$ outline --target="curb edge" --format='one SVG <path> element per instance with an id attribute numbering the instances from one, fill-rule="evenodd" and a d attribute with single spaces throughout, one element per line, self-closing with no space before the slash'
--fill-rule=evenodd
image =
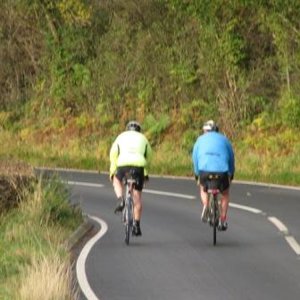
<path id="1" fill-rule="evenodd" d="M 69 252 L 86 234 L 94 227 L 94 226 L 91 220 L 86 216 L 84 216 L 84 220 L 82 224 L 77 228 L 65 242 L 64 245 Z"/>

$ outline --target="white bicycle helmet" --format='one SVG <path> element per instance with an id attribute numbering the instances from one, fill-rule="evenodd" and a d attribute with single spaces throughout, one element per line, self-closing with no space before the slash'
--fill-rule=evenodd
<path id="1" fill-rule="evenodd" d="M 139 132 L 141 131 L 141 125 L 136 121 L 130 121 L 127 125 L 127 127 L 126 125 L 127 130 L 133 130 Z"/>
<path id="2" fill-rule="evenodd" d="M 214 121 L 212 120 L 208 120 L 210 121 L 205 122 L 202 129 L 204 130 L 202 131 L 218 131 L 218 127 Z"/>

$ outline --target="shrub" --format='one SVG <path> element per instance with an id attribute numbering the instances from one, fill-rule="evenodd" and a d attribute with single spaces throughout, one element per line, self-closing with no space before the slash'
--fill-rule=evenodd
<path id="1" fill-rule="evenodd" d="M 284 96 L 282 100 L 282 119 L 283 123 L 289 127 L 294 128 L 299 128 L 300 126 L 300 97 L 294 96 L 295 95 L 292 95 L 288 96 Z"/>

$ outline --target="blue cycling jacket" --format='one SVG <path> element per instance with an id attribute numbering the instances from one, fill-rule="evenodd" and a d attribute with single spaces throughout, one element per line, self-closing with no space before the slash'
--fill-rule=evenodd
<path id="1" fill-rule="evenodd" d="M 193 150 L 192 158 L 193 162 L 194 172 L 197 177 L 201 171 L 206 172 L 227 172 L 231 175 L 234 175 L 235 169 L 235 161 L 233 149 L 231 144 L 227 138 L 223 134 L 216 132 L 207 132 L 199 137 L 194 145 Z"/>

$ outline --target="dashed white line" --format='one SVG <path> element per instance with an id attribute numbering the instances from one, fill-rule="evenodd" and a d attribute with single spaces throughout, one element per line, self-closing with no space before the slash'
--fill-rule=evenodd
<path id="1" fill-rule="evenodd" d="M 167 192 L 155 190 L 144 189 L 143 191 L 146 193 L 156 194 L 161 195 L 175 197 L 189 199 L 194 199 L 197 197 L 193 196 L 184 194 L 176 193 Z"/>
<path id="2" fill-rule="evenodd" d="M 290 246 L 299 257 L 300 255 L 300 246 L 293 236 L 286 236 L 285 238 L 288 243 Z"/>
<path id="3" fill-rule="evenodd" d="M 257 214 L 262 214 L 262 211 L 258 209 L 251 207 L 237 204 L 233 203 L 229 203 L 229 206 L 232 207 L 243 210 Z"/>
<path id="4" fill-rule="evenodd" d="M 268 220 L 274 224 L 278 229 L 281 232 L 285 234 L 288 234 L 288 229 L 280 220 L 275 217 L 268 217 Z"/>
<path id="5" fill-rule="evenodd" d="M 76 272 L 79 285 L 83 293 L 88 300 L 99 300 L 90 286 L 88 281 L 85 269 L 86 260 L 90 251 L 96 242 L 106 233 L 107 229 L 107 225 L 104 221 L 99 218 L 91 216 L 88 216 L 92 219 L 98 223 L 99 223 L 101 227 L 99 232 L 92 238 L 91 238 L 83 248 L 77 260 L 76 267 Z"/>
<path id="6" fill-rule="evenodd" d="M 102 184 L 91 183 L 85 182 L 79 182 L 71 181 L 67 181 L 68 184 L 73 185 L 85 186 L 90 187 L 95 187 L 99 188 L 100 187 L 104 187 L 104 185 Z"/>

